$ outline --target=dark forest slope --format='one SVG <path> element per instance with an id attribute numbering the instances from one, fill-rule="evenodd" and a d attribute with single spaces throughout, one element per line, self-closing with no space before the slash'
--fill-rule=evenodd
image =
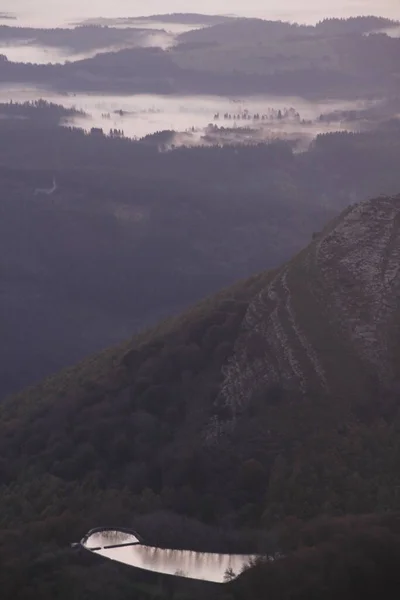
<path id="1" fill-rule="evenodd" d="M 69 557 L 65 546 L 93 526 L 112 524 L 132 525 L 137 515 L 167 509 L 214 525 L 269 528 L 289 515 L 305 519 L 324 513 L 335 515 L 400 509 L 400 441 L 399 382 L 400 378 L 399 307 L 400 197 L 373 200 L 353 206 L 332 223 L 304 251 L 279 270 L 254 277 L 122 346 L 96 357 L 6 402 L 0 409 L 0 476 L 2 484 L 0 507 L 0 561 L 8 569 L 2 570 L 0 581 L 7 597 L 31 598 L 30 589 L 40 590 L 40 598 L 61 597 L 85 597 L 86 593 L 112 589 L 116 572 Z M 130 573 L 123 571 L 114 598 L 124 597 L 122 582 L 129 582 Z"/>
<path id="2" fill-rule="evenodd" d="M 299 153 L 289 143 L 279 142 L 248 147 L 181 148 L 171 152 L 159 152 L 156 143 L 111 137 L 54 127 L 54 120 L 64 109 L 44 104 L 40 107 L 8 106 L 8 111 L 40 112 L 40 119 L 1 120 L 0 156 L 0 398 L 132 335 L 167 315 L 176 314 L 205 296 L 259 271 L 276 267 L 298 252 L 325 223 L 352 202 L 381 194 L 394 194 L 400 187 L 399 159 L 400 137 L 393 122 L 386 129 L 357 135 L 342 133 L 318 136 L 308 151 Z M 52 196 L 34 195 L 34 189 L 50 187 L 55 174 L 58 188 Z"/>

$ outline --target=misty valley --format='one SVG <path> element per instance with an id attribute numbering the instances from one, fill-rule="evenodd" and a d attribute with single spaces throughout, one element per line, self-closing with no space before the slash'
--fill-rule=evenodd
<path id="1" fill-rule="evenodd" d="M 265 6 L 254 0 L 245 8 L 218 0 L 208 15 L 205 6 L 184 13 L 176 0 L 148 2 L 149 16 L 124 0 L 102 0 L 95 8 L 63 3 L 56 10 L 45 0 L 33 5 L 4 0 L 0 12 L 0 591 L 4 600 L 155 600 L 311 600 L 397 599 L 400 592 L 400 263 L 400 9 L 396 2 L 338 3 L 334 8 L 311 0 L 301 7 L 290 0 Z"/>
<path id="2" fill-rule="evenodd" d="M 159 96 L 144 95 L 132 96 L 114 96 L 74 94 L 68 97 L 50 94 L 38 89 L 0 88 L 0 98 L 3 118 L 12 116 L 6 106 L 11 101 L 22 104 L 43 100 L 52 104 L 58 104 L 75 112 L 60 119 L 59 125 L 82 128 L 89 133 L 94 127 L 107 135 L 115 130 L 120 131 L 122 136 L 134 139 L 141 139 L 147 136 L 157 134 L 162 137 L 164 132 L 169 132 L 174 146 L 215 145 L 221 136 L 221 144 L 244 142 L 252 144 L 261 142 L 288 138 L 306 145 L 318 134 L 341 130 L 358 131 L 388 117 L 387 103 L 377 101 L 363 104 L 358 101 L 313 103 L 300 98 L 265 96 L 253 97 L 234 100 L 230 98 Z M 362 116 L 370 107 L 370 119 L 363 123 Z M 301 113 L 292 106 L 287 106 L 288 101 L 299 108 Z M 372 107 L 376 107 L 374 116 Z M 209 140 L 210 135 L 216 139 Z"/>

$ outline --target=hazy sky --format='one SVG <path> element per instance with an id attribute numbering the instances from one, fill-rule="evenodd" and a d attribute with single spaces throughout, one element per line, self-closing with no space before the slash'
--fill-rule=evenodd
<path id="1" fill-rule="evenodd" d="M 130 16 L 146 14 L 173 12 L 192 12 L 234 14 L 245 16 L 261 17 L 274 19 L 281 18 L 290 20 L 314 22 L 326 16 L 348 16 L 362 14 L 376 14 L 400 19 L 400 0 L 237 0 L 148 0 L 144 3 L 134 0 L 73 0 L 1 0 L 1 10 L 15 13 L 20 19 L 23 24 L 30 22 L 36 25 L 51 25 L 64 23 L 70 20 L 75 20 L 87 17 L 108 16 Z"/>

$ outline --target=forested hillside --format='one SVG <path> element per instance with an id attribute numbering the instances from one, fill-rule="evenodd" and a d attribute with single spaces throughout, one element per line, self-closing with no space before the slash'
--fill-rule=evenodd
<path id="1" fill-rule="evenodd" d="M 296 584 L 299 569 L 315 569 L 314 544 L 322 544 L 317 566 L 323 574 L 328 555 L 358 554 L 364 538 L 363 552 L 388 552 L 391 559 L 398 554 L 397 530 L 377 518 L 334 522 L 304 533 L 301 522 L 322 514 L 335 516 L 399 510 L 399 382 L 400 378 L 399 307 L 400 197 L 383 197 L 350 207 L 317 235 L 311 245 L 279 269 L 255 276 L 120 346 L 91 359 L 3 403 L 0 409 L 1 495 L 0 503 L 2 587 L 5 597 L 34 598 L 72 597 L 83 598 L 88 594 L 124 598 L 128 592 L 139 594 L 135 573 L 70 554 L 67 545 L 95 525 L 133 526 L 155 543 L 194 547 L 199 542 L 189 529 L 174 542 L 174 532 L 161 525 L 169 521 L 161 511 L 171 511 L 217 527 L 252 530 L 253 543 L 267 543 L 285 553 L 304 546 L 312 547 L 289 560 L 290 579 L 283 581 L 279 562 L 248 581 L 248 573 L 231 592 L 260 597 L 272 586 L 283 599 Z M 377 566 L 393 576 L 392 563 L 373 556 Z M 303 576 L 305 594 L 311 583 Z M 345 541 L 340 536 L 340 528 L 348 534 Z M 344 581 L 337 579 L 337 593 Z M 354 558 L 357 569 L 363 560 Z M 321 595 L 325 588 L 314 587 Z"/>
<path id="2" fill-rule="evenodd" d="M 255 272 L 276 267 L 303 247 L 326 222 L 350 203 L 383 193 L 394 194 L 400 187 L 398 166 L 399 136 L 394 126 L 360 134 L 342 133 L 318 136 L 307 152 L 300 152 L 294 143 L 281 141 L 251 146 L 180 148 L 170 152 L 159 152 L 158 141 L 151 138 L 139 141 L 56 127 L 55 123 L 69 111 L 43 102 L 36 105 L 6 105 L 1 109 L 8 117 L 1 120 L 0 153 L 0 296 L 2 340 L 0 344 L 0 398 L 125 338 L 164 317 L 175 314 L 201 298 Z M 36 189 L 50 188 L 55 176 L 57 188 L 51 196 L 35 193 Z"/>
<path id="3" fill-rule="evenodd" d="M 398 600 L 400 592 L 400 21 L 365 14 L 377 0 L 329 3 L 329 14 L 355 14 L 357 7 L 365 16 L 322 19 L 324 2 L 295 7 L 294 0 L 275 6 L 240 6 L 241 14 L 280 16 L 291 21 L 184 13 L 139 16 L 134 5 L 125 16 L 119 12 L 125 0 L 49 7 L 21 0 L 15 14 L 0 12 L 0 474 L 0 600 L 252 600 Z M 393 0 L 386 0 L 381 13 L 400 17 Z M 180 8 L 170 0 L 161 10 Z"/>
<path id="4" fill-rule="evenodd" d="M 379 98 L 398 93 L 400 39 L 382 33 L 399 25 L 395 21 L 371 17 L 344 20 L 336 19 L 322 21 L 314 27 L 283 22 L 257 19 L 229 19 L 202 29 L 186 32 L 174 39 L 163 31 L 168 41 L 167 48 L 151 47 L 151 42 L 142 42 L 155 31 L 141 29 L 140 21 L 131 29 L 122 21 L 122 27 L 104 27 L 88 25 L 72 29 L 38 30 L 4 26 L 0 27 L 0 41 L 11 43 L 21 39 L 33 43 L 70 49 L 71 54 L 94 49 L 99 51 L 98 55 L 62 64 L 34 64 L 8 61 L 6 55 L 0 55 L 0 74 L 2 81 L 10 83 L 20 82 L 50 87 L 54 90 L 74 92 L 83 91 L 138 94 L 207 94 L 224 96 L 237 96 L 261 94 L 294 95 L 311 98 Z"/>

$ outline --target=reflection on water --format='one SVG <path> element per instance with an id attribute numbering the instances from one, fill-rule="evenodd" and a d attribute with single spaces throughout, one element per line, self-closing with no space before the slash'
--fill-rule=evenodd
<path id="1" fill-rule="evenodd" d="M 44 89 L 15 86 L 0 86 L 0 102 L 20 102 L 35 100 L 41 98 L 64 106 L 68 108 L 75 107 L 87 113 L 87 117 L 80 117 L 66 123 L 89 130 L 93 127 L 101 127 L 106 134 L 111 129 L 123 130 L 125 136 L 139 138 L 164 130 L 184 132 L 194 128 L 201 131 L 213 122 L 216 112 L 222 115 L 226 112 L 239 114 L 247 110 L 252 114 L 265 112 L 269 109 L 282 109 L 293 106 L 300 114 L 302 119 L 313 122 L 322 114 L 339 110 L 350 110 L 363 108 L 366 103 L 358 101 L 330 101 L 312 102 L 299 97 L 261 96 L 244 97 L 239 100 L 226 97 L 139 95 L 124 96 L 92 94 L 67 94 L 63 95 Z M 266 136 L 290 130 L 292 134 L 303 129 L 298 126 L 282 123 L 278 128 L 274 122 L 273 126 L 266 124 L 265 131 Z M 306 126 L 308 133 L 313 136 L 320 132 L 341 129 L 339 124 L 314 123 Z M 219 125 L 228 125 L 222 119 Z M 253 123 L 249 121 L 248 126 L 253 127 Z M 228 122 L 233 125 L 234 120 Z"/>
<path id="2" fill-rule="evenodd" d="M 95 530 L 87 535 L 82 541 L 82 545 L 88 550 L 93 551 L 100 549 L 108 548 L 116 545 L 121 546 L 128 544 L 140 544 L 139 537 L 130 532 L 122 530 L 102 529 L 104 530 Z"/>
<path id="3" fill-rule="evenodd" d="M 222 583 L 237 576 L 257 558 L 253 555 L 234 555 L 207 553 L 179 550 L 161 549 L 142 545 L 135 535 L 122 531 L 98 530 L 88 534 L 81 543 L 84 548 L 100 556 L 134 567 L 158 573 L 183 577 L 218 583 Z"/>

